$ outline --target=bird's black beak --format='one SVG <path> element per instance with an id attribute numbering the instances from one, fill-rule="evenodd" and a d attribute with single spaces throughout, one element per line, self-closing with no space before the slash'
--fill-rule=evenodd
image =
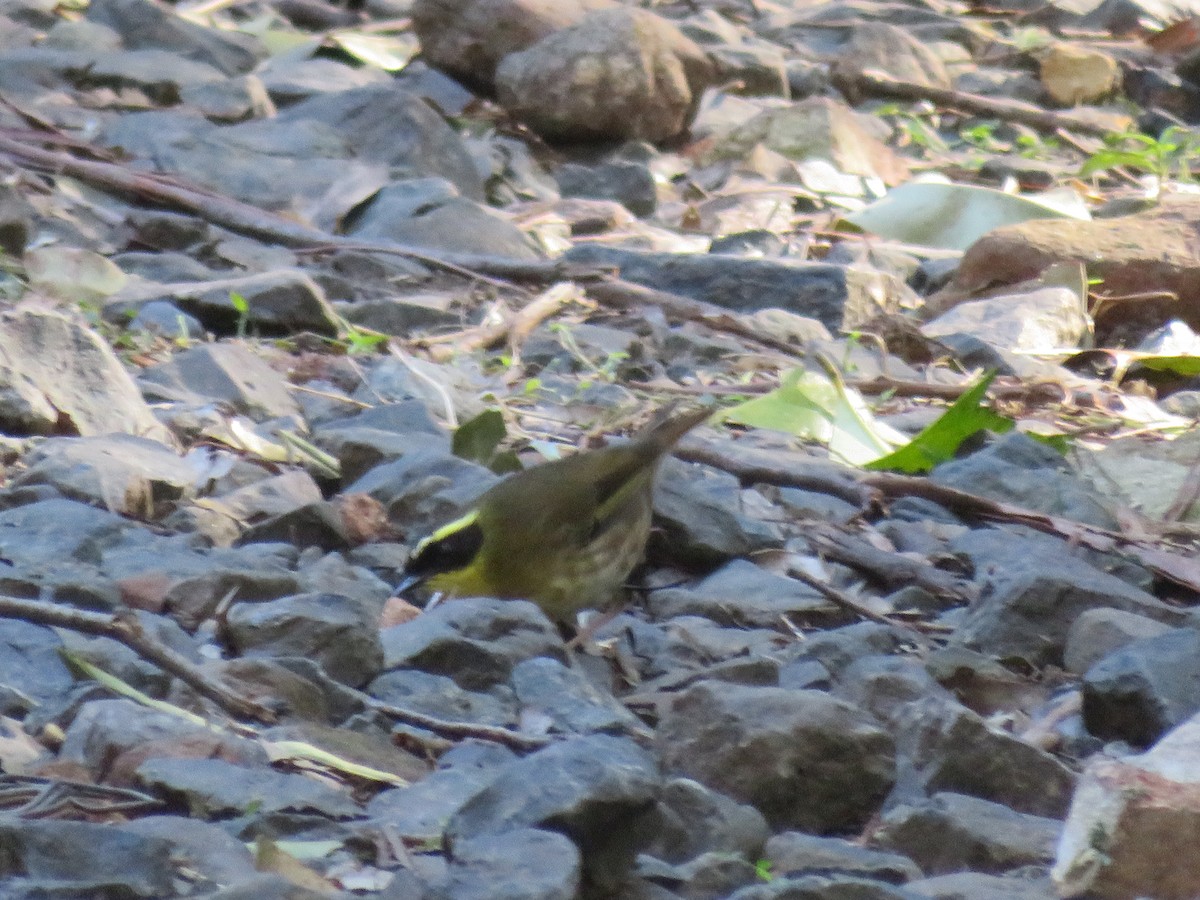
<path id="1" fill-rule="evenodd" d="M 396 596 L 402 596 L 413 589 L 420 586 L 427 578 L 421 575 L 413 575 L 409 574 L 393 589 Z"/>

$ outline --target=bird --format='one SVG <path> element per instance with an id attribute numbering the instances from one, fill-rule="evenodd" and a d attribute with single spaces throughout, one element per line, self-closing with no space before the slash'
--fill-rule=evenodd
<path id="1" fill-rule="evenodd" d="M 581 610 L 610 608 L 631 572 L 643 558 L 651 527 L 653 483 L 661 461 L 685 434 L 712 416 L 714 410 L 706 407 L 678 413 L 671 406 L 659 413 L 649 426 L 629 441 L 585 451 L 525 469 L 492 486 L 460 515 L 419 541 L 407 561 L 398 594 L 420 585 L 454 598 L 489 597 L 530 600 L 560 626 L 571 626 Z"/>

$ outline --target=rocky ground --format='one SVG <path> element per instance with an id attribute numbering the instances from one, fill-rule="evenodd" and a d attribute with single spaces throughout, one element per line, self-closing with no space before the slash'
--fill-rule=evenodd
<path id="1" fill-rule="evenodd" d="M 427 0 L 183 2 L 0 2 L 0 418 L 5 477 L 0 497 L 0 898 L 250 898 L 776 900 L 1200 897 L 1200 623 L 1196 619 L 1200 288 L 1200 201 L 1189 168 L 1200 111 L 1200 46 L 1191 9 L 1119 3 L 687 2 Z M 664 404 L 697 400 L 721 409 L 662 466 L 648 563 L 627 608 L 578 653 L 532 603 L 475 598 L 421 610 L 393 592 L 412 544 L 505 473 L 635 429 Z"/>

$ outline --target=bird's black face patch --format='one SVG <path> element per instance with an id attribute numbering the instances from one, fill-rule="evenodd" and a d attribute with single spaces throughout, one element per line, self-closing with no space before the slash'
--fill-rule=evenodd
<path id="1" fill-rule="evenodd" d="M 483 529 L 474 521 L 452 530 L 442 529 L 420 543 L 406 564 L 405 571 L 407 575 L 423 578 L 464 568 L 468 566 L 482 547 L 484 539 Z"/>

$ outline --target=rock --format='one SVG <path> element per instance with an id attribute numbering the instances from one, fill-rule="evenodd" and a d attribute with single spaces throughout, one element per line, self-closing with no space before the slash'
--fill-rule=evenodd
<path id="1" fill-rule="evenodd" d="M 454 185 L 444 178 L 429 177 L 395 182 L 384 187 L 346 222 L 348 234 L 365 241 L 394 242 L 443 251 L 467 252 L 533 260 L 540 256 L 524 234 L 501 213 L 460 195 Z"/>
<path id="2" fill-rule="evenodd" d="M 499 834 L 483 834 L 456 842 L 451 853 L 449 870 L 442 881 L 431 886 L 428 900 L 572 900 L 576 897 L 581 878 L 581 853 L 569 838 L 555 832 L 528 828 L 516 828 Z"/>
<path id="3" fill-rule="evenodd" d="M 616 201 L 621 203 L 633 214 L 644 217 L 653 215 L 657 206 L 657 187 L 651 170 L 644 164 L 620 160 L 591 166 L 574 163 L 565 163 L 553 171 L 563 197 Z"/>
<path id="4" fill-rule="evenodd" d="M 504 766 L 491 784 L 467 802 L 451 820 L 446 832 L 447 845 L 452 855 L 461 842 L 522 827 L 550 827 L 570 838 L 581 852 L 585 880 L 601 887 L 619 883 L 639 850 L 649 841 L 654 829 L 654 804 L 662 787 L 656 761 L 630 741 L 602 735 L 570 738 Z"/>
<path id="5" fill-rule="evenodd" d="M 924 879 L 908 883 L 907 888 L 918 896 L 932 898 L 936 900 L 1025 900 L 1057 900 L 1057 895 L 1048 879 L 1041 877 L 1002 876 L 963 872 Z"/>
<path id="6" fill-rule="evenodd" d="M 130 775 L 141 759 L 185 746 L 190 740 L 195 748 L 203 748 L 204 754 L 251 764 L 261 764 L 267 762 L 262 749 L 252 741 L 230 735 L 221 735 L 170 713 L 154 711 L 130 700 L 120 699 L 85 702 L 67 729 L 59 757 L 60 761 L 81 765 L 98 780 L 119 783 Z"/>
<path id="7" fill-rule="evenodd" d="M 667 588 L 654 591 L 648 596 L 648 605 L 653 617 L 659 620 L 691 615 L 702 616 L 727 626 L 772 627 L 780 621 L 780 616 L 795 617 L 799 621 L 829 620 L 831 611 L 825 599 L 803 583 L 771 573 L 744 559 L 733 559 L 697 584 L 686 588 Z"/>
<path id="8" fill-rule="evenodd" d="M 1076 780 L 1073 772 L 1055 757 L 1007 733 L 989 727 L 979 715 L 955 703 L 933 698 L 910 703 L 904 720 L 897 726 L 896 737 L 898 774 L 894 802 L 924 797 L 940 792 L 954 792 L 990 800 L 1024 813 L 1051 818 L 1063 816 Z"/>
<path id="9" fill-rule="evenodd" d="M 649 547 L 652 555 L 660 547 L 669 550 L 671 560 L 694 566 L 709 566 L 779 544 L 782 540 L 777 528 L 744 514 L 740 484 L 735 476 L 715 468 L 668 458 L 660 466 L 654 494 L 655 520 L 660 529 L 659 536 Z"/>
<path id="10" fill-rule="evenodd" d="M 722 90 L 745 96 L 764 96 L 790 99 L 791 93 L 787 70 L 787 58 L 778 46 L 765 42 L 735 44 L 721 44 L 704 46 L 715 68 L 714 83 L 722 84 Z"/>
<path id="11" fill-rule="evenodd" d="M 1170 626 L 1141 615 L 1112 608 L 1100 607 L 1083 611 L 1069 628 L 1064 653 L 1064 667 L 1069 672 L 1082 675 L 1103 658 L 1128 645 L 1143 639 L 1157 637 L 1171 630 Z"/>
<path id="12" fill-rule="evenodd" d="M 170 897 L 176 893 L 176 869 L 172 844 L 161 835 L 145 835 L 127 831 L 120 825 L 54 820 L 0 822 L 0 839 L 7 848 L 0 870 L 6 889 L 21 897 Z M 23 880 L 29 885 L 29 893 L 17 893 Z"/>
<path id="13" fill-rule="evenodd" d="M 231 644 L 238 653 L 253 656 L 296 656 L 314 658 L 331 677 L 355 687 L 361 686 L 379 673 L 383 666 L 383 653 L 376 624 L 378 612 L 366 608 L 357 600 L 338 594 L 303 594 L 260 603 L 235 603 L 227 617 L 228 633 Z"/>
<path id="14" fill-rule="evenodd" d="M 1113 57 L 1092 47 L 1082 46 L 1076 43 L 1056 42 L 1042 52 L 1039 62 L 1041 81 L 1049 98 L 1056 106 L 1071 107 L 1103 100 L 1121 87 L 1121 69 Z"/>
<path id="15" fill-rule="evenodd" d="M 1180 628 L 1129 643 L 1104 657 L 1089 669 L 1083 679 L 1083 718 L 1088 731 L 1104 740 L 1124 740 L 1136 746 L 1149 746 L 1171 728 L 1185 721 L 1200 709 L 1200 632 L 1190 628 Z"/>
<path id="16" fill-rule="evenodd" d="M 856 71 L 870 70 L 883 72 L 895 79 L 945 89 L 953 86 L 945 64 L 933 48 L 920 41 L 910 30 L 883 22 L 861 21 L 855 23 L 850 30 L 849 38 L 840 51 L 834 65 L 833 78 L 839 78 L 843 67 Z"/>
<path id="17" fill-rule="evenodd" d="M 298 416 L 299 409 L 288 388 L 285 377 L 240 343 L 220 343 L 197 346 L 174 355 L 169 361 L 144 369 L 140 378 L 145 392 L 159 399 L 192 403 L 200 405 L 220 401 L 230 404 L 239 412 L 258 421 L 289 416 Z"/>
<path id="18" fill-rule="evenodd" d="M 917 659 L 891 655 L 873 654 L 859 657 L 839 671 L 834 681 L 832 694 L 873 715 L 882 722 L 894 725 L 904 719 L 908 703 L 930 696 L 952 699 L 951 695 L 931 675 L 928 668 Z"/>
<path id="19" fill-rule="evenodd" d="M 758 808 L 774 827 L 794 827 L 816 832 L 858 829 L 876 810 L 894 780 L 893 741 L 869 716 L 820 692 L 702 682 L 679 694 L 660 722 L 656 741 L 665 767 Z"/>
<path id="20" fill-rule="evenodd" d="M 179 759 L 162 757 L 147 760 L 138 767 L 135 777 L 143 788 L 175 805 L 187 808 L 194 815 L 216 819 L 225 819 L 242 815 L 266 816 L 282 812 L 305 812 L 335 819 L 355 817 L 361 810 L 348 793 L 303 775 L 273 771 L 266 767 L 247 768 L 218 759 Z"/>
<path id="21" fill-rule="evenodd" d="M 1062 348 L 1077 347 L 1089 333 L 1090 323 L 1077 293 L 1065 287 L 1045 287 L 1024 293 L 998 296 L 962 303 L 921 327 L 921 333 L 938 339 L 953 334 L 964 333 L 1009 351 L 1032 353 L 1045 353 Z"/>
<path id="22" fill-rule="evenodd" d="M 505 56 L 527 48 L 548 35 L 577 23 L 593 10 L 614 8 L 613 0 L 468 0 L 416 0 L 412 7 L 413 29 L 420 40 L 422 53 L 431 65 L 467 83 L 488 90 L 492 88 L 496 67 Z"/>
<path id="23" fill-rule="evenodd" d="M 1000 873 L 1028 865 L 1044 865 L 1053 860 L 1061 826 L 1057 820 L 1015 812 L 1007 807 L 974 797 L 943 792 L 917 804 L 894 807 L 885 813 L 878 828 L 872 835 L 872 844 L 903 853 L 915 861 L 925 873 L 938 874 L 967 870 L 979 872 Z"/>
<path id="24" fill-rule="evenodd" d="M 1102 900 L 1145 896 L 1173 900 L 1200 897 L 1200 873 L 1193 866 L 1182 864 L 1200 836 L 1200 723 L 1195 716 L 1168 734 L 1146 753 L 1118 760 L 1099 757 L 1090 763 L 1081 777 L 1064 828 L 1052 874 L 1059 896 L 1068 898 L 1087 897 Z"/>
<path id="25" fill-rule="evenodd" d="M 518 720 L 517 700 L 506 687 L 497 686 L 488 692 L 462 690 L 451 677 L 409 669 L 395 669 L 377 677 L 367 688 L 368 693 L 380 701 L 420 713 L 454 721 L 476 722 L 489 725 L 510 726 Z M 539 657 L 534 660 L 550 661 Z"/>
<path id="26" fill-rule="evenodd" d="M 203 879 L 215 885 L 228 884 L 248 880 L 256 874 L 253 854 L 248 847 L 215 824 L 177 815 L 152 815 L 133 819 L 120 825 L 121 830 L 129 834 L 166 841 L 171 845 L 173 857 L 187 859 L 189 867 Z"/>
<path id="27" fill-rule="evenodd" d="M 1169 194 L 1148 209 L 1132 215 L 1088 221 L 1065 219 L 1031 221 L 993 230 L 969 247 L 946 292 L 931 299 L 932 310 L 944 308 L 980 289 L 1030 280 L 1054 263 L 1071 261 L 1087 264 L 1089 277 L 1103 279 L 1106 290 L 1115 296 L 1147 296 L 1145 300 L 1119 304 L 1120 309 L 1099 310 L 1095 325 L 1097 346 L 1132 345 L 1171 318 L 1179 318 L 1193 328 L 1200 328 L 1200 307 L 1187 298 L 1181 301 L 1158 299 L 1167 296 L 1183 298 L 1200 297 L 1195 288 L 1200 277 L 1200 255 L 1190 238 L 1192 226 L 1200 214 L 1200 199 L 1184 194 Z"/>
<path id="28" fill-rule="evenodd" d="M 554 32 L 525 49 L 508 54 L 500 62 L 495 75 L 498 98 L 507 109 L 545 139 L 554 140 L 633 140 L 662 141 L 684 133 L 693 118 L 700 95 L 713 78 L 713 65 L 704 52 L 667 20 L 642 9 L 615 8 L 591 12 L 576 23 Z"/>
<path id="29" fill-rule="evenodd" d="M 616 266 L 623 278 L 651 288 L 675 293 L 737 312 L 776 308 L 816 319 L 831 330 L 840 331 L 895 307 L 908 289 L 895 280 L 874 270 L 821 263 L 735 257 L 723 254 L 697 254 L 655 253 L 606 247 L 584 243 L 573 248 L 564 255 L 564 261 L 585 266 Z"/>
<path id="30" fill-rule="evenodd" d="M 740 887 L 756 882 L 757 875 L 755 867 L 741 856 L 725 853 L 707 853 L 681 864 L 670 865 L 646 856 L 639 857 L 637 875 L 642 885 L 661 886 L 664 890 L 669 888 L 672 896 L 682 896 L 692 898 L 726 898 Z"/>
<path id="31" fill-rule="evenodd" d="M 29 712 L 34 706 L 66 696 L 75 681 L 62 657 L 63 641 L 51 628 L 8 618 L 0 620 L 0 696 L 3 702 L 0 714 L 10 716 Z"/>
<path id="32" fill-rule="evenodd" d="M 1146 592 L 1092 566 L 1070 553 L 1062 542 L 1020 538 L 997 531 L 972 531 L 951 544 L 954 551 L 971 558 L 983 586 L 979 598 L 973 602 L 954 633 L 954 641 L 982 650 L 999 659 L 1023 659 L 1034 665 L 1060 664 L 1069 628 L 1084 610 L 1103 607 L 1121 609 L 1171 624 L 1183 624 L 1184 615 Z"/>
<path id="33" fill-rule="evenodd" d="M 829 674 L 839 678 L 843 671 L 857 660 L 875 654 L 890 654 L 898 651 L 906 639 L 902 633 L 893 627 L 873 622 L 860 622 L 838 628 L 812 632 L 804 643 L 792 645 L 797 652 L 793 660 L 817 660 Z"/>
<path id="34" fill-rule="evenodd" d="M 0 426 L 7 432 L 18 434 L 68 433 L 88 437 L 114 432 L 137 434 L 168 443 L 172 439 L 154 417 L 127 372 L 108 345 L 96 333 L 60 313 L 33 309 L 5 312 L 0 318 Z"/>
<path id="35" fill-rule="evenodd" d="M 775 878 L 768 884 L 758 884 L 746 887 L 729 896 L 727 900 L 838 900 L 842 898 L 854 898 L 858 900 L 916 900 L 919 896 L 905 889 L 878 881 L 850 876 L 809 875 L 796 878 Z"/>
<path id="36" fill-rule="evenodd" d="M 111 511 L 136 518 L 153 520 L 160 517 L 165 505 L 178 501 L 194 492 L 195 470 L 171 448 L 152 440 L 123 434 L 114 434 L 100 437 L 50 439 L 25 457 L 28 468 L 10 483 L 15 487 L 37 484 L 52 485 L 64 496 L 106 508 Z"/>
<path id="37" fill-rule="evenodd" d="M 795 877 L 810 874 L 841 874 L 882 881 L 892 884 L 902 884 L 922 877 L 921 870 L 912 859 L 903 855 L 865 847 L 844 839 L 818 836 L 788 831 L 773 836 L 766 844 L 765 857 L 771 864 L 771 872 L 777 876 Z"/>
<path id="38" fill-rule="evenodd" d="M 1063 516 L 1110 530 L 1118 526 L 1101 496 L 1072 472 L 1061 455 L 1050 447 L 1018 432 L 998 437 L 982 450 L 937 466 L 930 475 L 935 482 L 986 496 L 992 499 L 1009 502 L 1049 514 Z"/>
<path id="39" fill-rule="evenodd" d="M 615 733 L 644 731 L 641 721 L 610 694 L 605 694 L 596 689 L 578 669 L 568 668 L 556 659 L 537 657 L 519 662 L 513 669 L 511 679 L 522 721 L 530 723 L 545 723 L 554 732 L 584 734 L 596 732 Z"/>
<path id="40" fill-rule="evenodd" d="M 674 777 L 664 784 L 660 799 L 660 813 L 664 819 L 653 841 L 645 849 L 644 853 L 670 863 L 681 863 L 710 852 L 734 853 L 751 860 L 760 855 L 770 833 L 765 818 L 751 806 L 739 803 L 691 779 Z"/>
<path id="41" fill-rule="evenodd" d="M 404 666 L 451 677 L 462 687 L 469 690 L 487 689 L 496 684 L 508 682 L 515 666 L 523 660 L 542 656 L 564 660 L 562 640 L 553 626 L 537 606 L 526 601 L 473 598 L 446 602 L 405 623 L 384 629 L 381 634 L 386 670 Z"/>
<path id="42" fill-rule="evenodd" d="M 103 0 L 87 8 L 88 21 L 109 27 L 120 36 L 125 48 L 171 50 L 174 56 L 210 64 L 228 76 L 246 72 L 268 56 L 267 48 L 256 38 L 244 33 L 206 28 L 179 17 L 172 11 L 145 0 Z"/>
<path id="43" fill-rule="evenodd" d="M 846 105 L 828 97 L 813 97 L 796 103 L 769 108 L 715 140 L 702 159 L 707 163 L 729 160 L 743 160 L 757 147 L 764 147 L 792 160 L 824 159 L 832 163 L 839 172 L 879 179 L 891 187 L 908 179 L 908 167 L 904 160 L 872 133 L 874 124 Z M 837 330 L 837 325 L 825 322 L 832 329 Z"/>
<path id="44" fill-rule="evenodd" d="M 217 278 L 179 283 L 156 284 L 136 283 L 111 296 L 105 304 L 105 318 L 118 321 L 136 315 L 150 303 L 170 299 L 199 320 L 204 327 L 218 334 L 231 335 L 249 330 L 275 334 L 309 330 L 322 335 L 335 335 L 339 329 L 337 318 L 322 288 L 306 272 L 283 268 L 231 278 Z M 243 314 L 234 304 L 235 293 L 245 302 L 246 310 Z"/>

